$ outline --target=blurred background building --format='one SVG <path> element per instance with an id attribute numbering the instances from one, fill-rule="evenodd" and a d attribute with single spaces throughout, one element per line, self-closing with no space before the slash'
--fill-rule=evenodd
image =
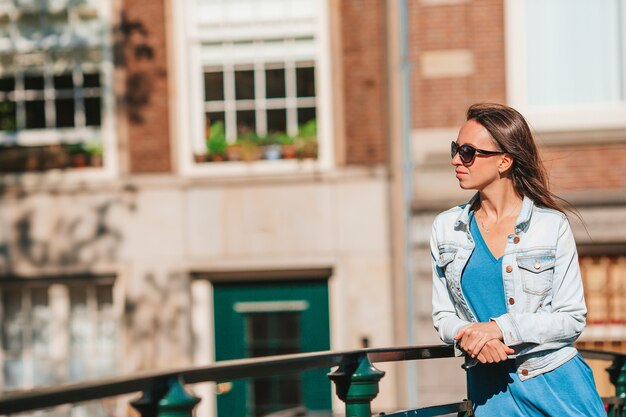
<path id="1" fill-rule="evenodd" d="M 455 139 L 468 105 L 482 101 L 504 102 L 522 111 L 534 128 L 555 191 L 576 205 L 587 225 L 570 216 L 579 246 L 589 309 L 589 324 L 580 345 L 626 351 L 626 6 L 623 1 L 511 0 L 1 0 L 0 5 L 0 259 L 2 391 L 157 369 L 205 364 L 216 360 L 304 351 L 439 343 L 430 319 L 430 226 L 435 214 L 472 196 L 458 189 L 449 161 L 449 143 Z M 318 410 L 341 409 L 323 372 L 294 377 L 197 386 L 200 416 L 257 415 L 299 405 Z M 459 361 L 427 362 L 411 368 L 389 366 L 374 406 L 382 411 L 461 399 L 466 387 Z M 124 415 L 127 409 L 115 403 L 73 411 L 77 415 Z"/>

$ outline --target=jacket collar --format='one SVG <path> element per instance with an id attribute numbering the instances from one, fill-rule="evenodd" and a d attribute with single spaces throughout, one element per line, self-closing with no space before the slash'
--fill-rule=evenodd
<path id="1" fill-rule="evenodd" d="M 522 231 L 526 231 L 529 225 L 534 205 L 533 200 L 524 195 L 521 208 L 516 221 L 515 232 L 518 233 Z M 476 193 L 472 197 L 462 208 L 462 210 L 455 222 L 455 228 L 461 228 L 467 230 L 469 223 L 469 214 L 470 210 L 476 201 L 480 198 L 480 194 Z"/>

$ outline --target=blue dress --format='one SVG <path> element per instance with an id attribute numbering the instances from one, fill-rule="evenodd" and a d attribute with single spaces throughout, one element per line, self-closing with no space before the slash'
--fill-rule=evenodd
<path id="1" fill-rule="evenodd" d="M 605 409 L 595 388 L 595 384 L 591 370 L 579 354 L 556 369 L 521 382 L 515 370 L 514 361 L 510 360 L 494 364 L 479 364 L 467 370 L 468 395 L 473 404 L 476 417 L 527 417 L 531 416 L 566 417 L 606 417 Z M 477 226 L 473 213 L 471 213 L 470 230 L 475 242 L 475 248 L 463 272 L 461 284 L 464 296 L 479 322 L 483 322 L 506 313 L 505 299 L 502 278 L 502 258 L 496 259 L 487 246 Z"/>

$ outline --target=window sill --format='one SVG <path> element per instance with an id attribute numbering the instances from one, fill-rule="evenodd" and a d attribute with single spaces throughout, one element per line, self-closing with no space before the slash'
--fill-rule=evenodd
<path id="1" fill-rule="evenodd" d="M 33 171 L 0 173 L 0 186 L 5 187 L 41 188 L 78 185 L 93 182 L 101 182 L 110 180 L 115 178 L 115 172 L 111 165 L 105 162 L 103 166 L 99 167 L 88 167 L 57 169 L 52 169 L 44 171 Z"/>
<path id="2" fill-rule="evenodd" d="M 194 178 L 203 177 L 238 177 L 236 178 L 294 174 L 308 174 L 327 170 L 327 167 L 319 159 L 285 159 L 281 160 L 260 160 L 248 162 L 232 162 L 234 161 L 220 162 L 192 163 L 183 175 Z"/>

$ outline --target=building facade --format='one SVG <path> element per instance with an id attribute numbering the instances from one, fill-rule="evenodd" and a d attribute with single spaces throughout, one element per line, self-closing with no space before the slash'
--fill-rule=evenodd
<path id="1" fill-rule="evenodd" d="M 0 278 L 2 334 L 3 391 L 169 367 L 200 365 L 231 358 L 305 351 L 439 343 L 430 318 L 430 224 L 437 213 L 470 198 L 455 183 L 449 163 L 449 141 L 454 140 L 468 104 L 483 101 L 503 102 L 519 108 L 533 126 L 555 191 L 576 205 L 586 224 L 572 220 L 579 247 L 589 307 L 589 326 L 580 340 L 584 346 L 623 349 L 626 312 L 626 90 L 626 11 L 619 0 L 584 4 L 558 0 L 547 6 L 536 0 L 424 0 L 408 2 L 373 0 L 201 0 L 141 2 L 137 0 L 22 1 L 0 5 L 2 71 L 0 75 L 1 185 Z M 341 409 L 322 373 L 300 378 L 196 385 L 202 416 L 259 414 L 300 405 L 313 409 Z M 381 411 L 457 400 L 464 395 L 464 375 L 459 361 L 429 361 L 413 367 L 389 366 L 373 408 Z M 74 415 L 125 414 L 125 405 L 114 401 L 71 411 Z M 403 64 L 409 61 L 410 89 L 402 88 Z M 411 144 L 408 168 L 403 138 Z"/>

